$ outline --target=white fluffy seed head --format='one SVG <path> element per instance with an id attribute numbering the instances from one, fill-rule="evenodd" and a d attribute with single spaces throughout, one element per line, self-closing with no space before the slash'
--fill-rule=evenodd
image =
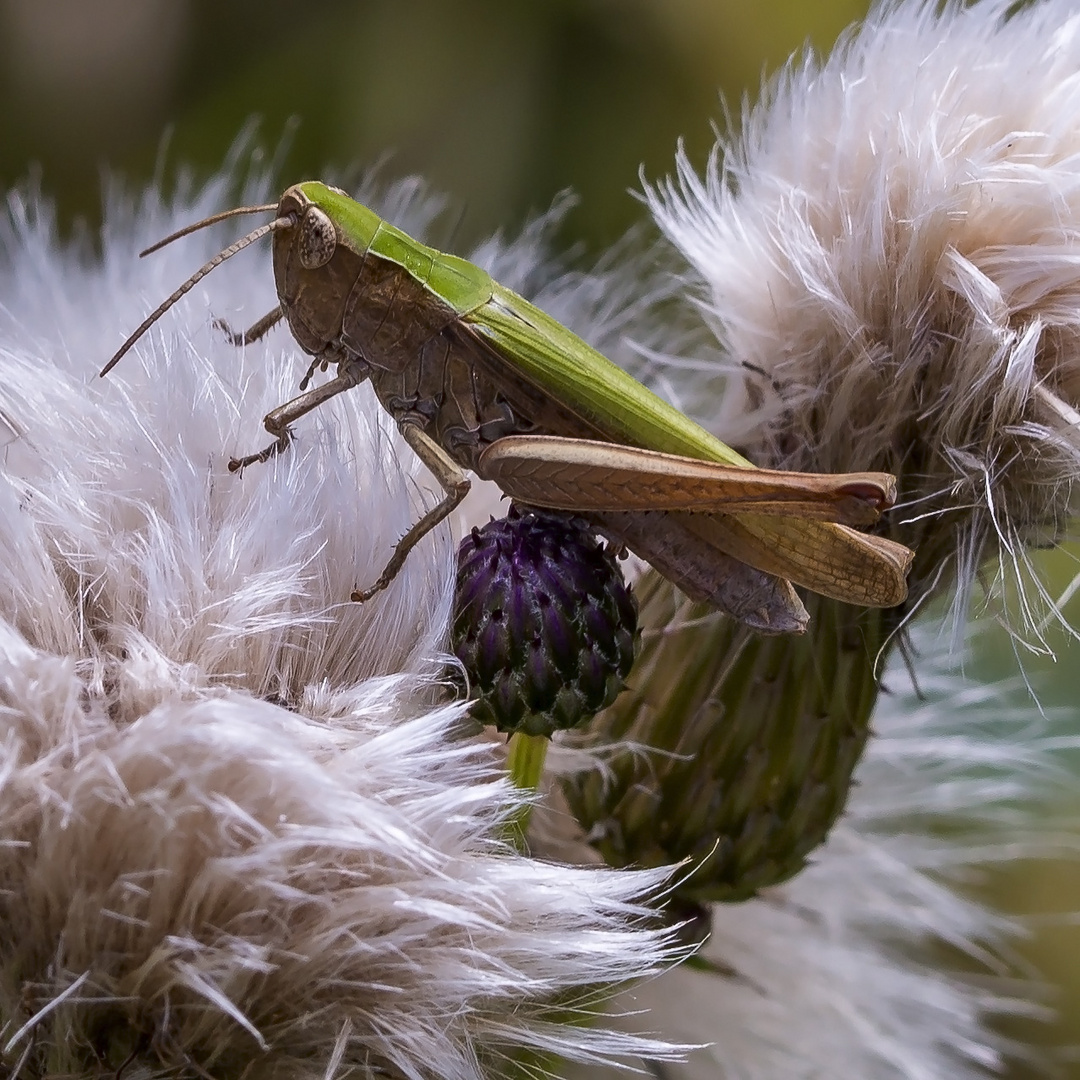
<path id="1" fill-rule="evenodd" d="M 556 866 L 514 854 L 505 841 L 506 823 L 525 797 L 505 783 L 493 747 L 468 737 L 461 703 L 439 706 L 453 569 L 453 544 L 444 532 L 420 545 L 389 590 L 365 606 L 348 602 L 351 589 L 371 583 L 421 506 L 425 476 L 363 387 L 300 422 L 290 452 L 236 476 L 227 460 L 269 442 L 261 417 L 294 394 L 308 363 L 283 327 L 249 348 L 233 349 L 212 326 L 213 315 L 247 326 L 275 303 L 267 252 L 254 247 L 210 276 L 152 329 L 106 380 L 96 378 L 104 359 L 148 310 L 222 243 L 224 231 L 196 235 L 140 262 L 134 253 L 168 231 L 234 201 L 223 179 L 165 209 L 151 192 L 135 207 L 115 197 L 107 208 L 103 262 L 77 259 L 60 245 L 40 199 L 11 195 L 0 226 L 0 879 L 0 1074 L 73 1076 L 192 1074 L 323 1077 L 370 1074 L 474 1080 L 508 1058 L 670 1056 L 674 1048 L 564 1021 L 593 1011 L 609 986 L 657 971 L 681 952 L 646 910 L 668 875 Z M 388 195 L 396 223 L 419 232 L 436 208 L 402 184 Z"/>
<path id="2" fill-rule="evenodd" d="M 1061 539 L 1074 509 L 1080 450 L 1074 407 L 1080 404 L 1080 97 L 1080 18 L 1070 0 L 1048 0 L 1019 8 L 1005 0 L 985 0 L 970 7 L 919 0 L 882 5 L 827 58 L 795 60 L 744 115 L 741 133 L 720 144 L 703 180 L 682 157 L 676 179 L 648 189 L 648 201 L 661 227 L 698 273 L 705 311 L 727 356 L 730 377 L 715 423 L 723 436 L 746 448 L 761 465 L 833 471 L 880 469 L 899 474 L 902 504 L 891 515 L 893 534 L 918 548 L 912 595 L 958 581 L 957 614 L 964 610 L 967 587 L 984 558 L 997 556 L 1003 569 L 1019 570 L 1027 548 Z M 1023 607 L 1028 631 L 1038 620 Z"/>

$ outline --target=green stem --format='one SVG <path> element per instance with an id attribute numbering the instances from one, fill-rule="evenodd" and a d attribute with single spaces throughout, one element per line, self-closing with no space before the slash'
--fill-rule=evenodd
<path id="1" fill-rule="evenodd" d="M 548 748 L 549 740 L 547 736 L 534 736 L 519 732 L 512 735 L 509 741 L 507 767 L 511 781 L 518 788 L 531 791 L 538 789 Z M 531 805 L 524 805 L 512 818 L 509 825 L 511 839 L 518 851 L 527 853 L 526 835 L 531 813 Z"/>

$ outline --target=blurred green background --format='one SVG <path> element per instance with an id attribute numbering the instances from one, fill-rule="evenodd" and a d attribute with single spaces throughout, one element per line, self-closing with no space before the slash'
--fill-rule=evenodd
<path id="1" fill-rule="evenodd" d="M 30 162 L 41 164 L 45 190 L 57 198 L 67 223 L 77 214 L 95 220 L 103 166 L 140 181 L 151 177 L 166 129 L 172 132 L 167 161 L 189 164 L 204 174 L 216 169 L 247 120 L 261 116 L 260 141 L 273 150 L 292 117 L 297 121 L 281 177 L 289 182 L 389 158 L 387 174 L 419 173 L 463 207 L 466 243 L 501 227 L 513 228 L 529 211 L 548 207 L 557 191 L 572 187 L 584 200 L 570 228 L 591 246 L 611 242 L 640 211 L 626 189 L 637 187 L 639 166 L 654 178 L 670 170 L 677 139 L 684 137 L 696 161 L 703 161 L 712 142 L 712 124 L 720 118 L 719 93 L 733 102 L 808 40 L 827 49 L 841 29 L 865 12 L 864 0 L 774 0 L 752 4 L 728 0 L 302 0 L 0 0 L 0 186 L 24 179 Z"/>
<path id="2" fill-rule="evenodd" d="M 500 227 L 513 231 L 530 212 L 547 208 L 560 190 L 572 188 L 582 200 L 566 222 L 563 238 L 596 255 L 642 215 L 629 190 L 639 187 L 639 168 L 654 179 L 670 172 L 679 138 L 696 164 L 704 164 L 723 116 L 721 97 L 733 107 L 806 42 L 823 51 L 868 5 L 859 0 L 418 0 L 0 0 L 0 188 L 23 182 L 38 169 L 44 193 L 56 199 L 65 230 L 80 220 L 97 226 L 102 174 L 110 170 L 138 186 L 152 178 L 165 145 L 165 183 L 181 164 L 203 177 L 215 171 L 249 118 L 260 117 L 258 140 L 271 153 L 289 136 L 279 175 L 282 183 L 367 167 L 387 157 L 386 176 L 419 173 L 463 211 L 458 237 L 462 247 Z M 1054 918 L 1041 925 L 1027 952 L 1063 991 L 1058 1030 L 1040 1032 L 1049 1044 L 1080 1043 L 1080 931 Z M 1080 864 L 1054 860 L 1023 865 L 985 885 L 995 900 L 1017 911 L 1060 912 L 1080 907 Z M 1075 709 L 1077 649 L 1058 636 L 1058 664 L 1026 656 L 1025 668 L 1045 706 Z M 1019 670 L 1011 644 L 1003 632 L 981 635 L 970 675 L 1001 678 Z M 1056 555 L 1051 577 L 1059 591 L 1077 570 L 1074 553 Z M 1079 807 L 1049 807 L 1046 819 Z M 1072 604 L 1072 622 L 1080 626 L 1080 604 Z"/>

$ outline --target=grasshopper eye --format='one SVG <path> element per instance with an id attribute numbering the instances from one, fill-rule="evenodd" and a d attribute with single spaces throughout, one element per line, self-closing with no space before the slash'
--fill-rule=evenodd
<path id="1" fill-rule="evenodd" d="M 305 269 L 314 270 L 327 264 L 333 256 L 337 241 L 335 228 L 331 220 L 322 210 L 313 206 L 308 208 L 301 225 L 298 241 L 298 253 L 301 264 Z"/>

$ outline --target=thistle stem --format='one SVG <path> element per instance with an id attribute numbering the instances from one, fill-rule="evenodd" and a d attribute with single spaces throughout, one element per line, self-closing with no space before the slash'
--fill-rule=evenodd
<path id="1" fill-rule="evenodd" d="M 509 739 L 507 767 L 511 781 L 518 788 L 531 791 L 537 791 L 545 762 L 549 741 L 548 737 L 517 732 Z M 509 821 L 509 829 L 512 842 L 519 852 L 527 852 L 526 834 L 531 813 L 531 805 L 524 805 Z"/>

